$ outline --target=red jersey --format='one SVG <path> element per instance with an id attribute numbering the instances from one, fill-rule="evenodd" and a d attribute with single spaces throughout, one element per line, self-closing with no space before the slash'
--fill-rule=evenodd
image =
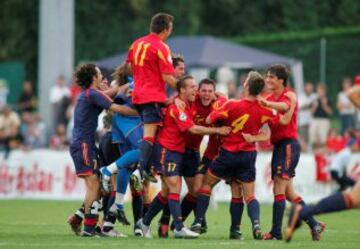
<path id="1" fill-rule="evenodd" d="M 223 137 L 221 147 L 230 152 L 247 151 L 255 151 L 256 149 L 255 143 L 249 143 L 244 140 L 242 133 L 248 133 L 254 135 L 258 134 L 260 128 L 266 123 L 279 123 L 279 115 L 276 115 L 275 112 L 270 109 L 264 107 L 259 104 L 258 101 L 251 101 L 244 99 L 242 100 L 229 100 L 217 110 L 212 112 L 209 117 L 212 123 L 219 121 L 223 121 L 223 125 L 232 127 L 232 130 L 229 135 Z"/>
<path id="2" fill-rule="evenodd" d="M 288 125 L 274 124 L 270 124 L 271 134 L 271 141 L 273 144 L 285 139 L 297 139 L 298 137 L 298 128 L 297 123 L 298 109 L 298 105 L 296 102 L 296 106 L 290 122 Z M 270 101 L 277 102 L 281 102 L 286 103 L 290 108 L 290 100 L 285 94 L 290 91 L 289 90 L 285 88 L 278 98 L 275 98 L 274 94 L 269 95 L 266 99 Z M 281 112 L 284 113 L 286 112 Z"/>
<path id="3" fill-rule="evenodd" d="M 219 149 L 222 143 L 222 136 L 215 134 L 217 135 L 213 134 L 209 136 L 209 140 L 208 144 L 204 153 L 204 157 L 205 157 L 212 161 L 218 154 L 219 153 Z"/>
<path id="4" fill-rule="evenodd" d="M 170 48 L 154 33 L 150 33 L 149 35 L 137 39 L 132 45 L 129 50 L 126 62 L 131 63 L 134 80 L 134 89 L 132 95 L 132 102 L 135 104 L 156 103 L 162 103 L 166 101 L 165 83 L 162 77 L 162 74 L 174 74 L 174 69 L 172 63 Z"/>
<path id="5" fill-rule="evenodd" d="M 164 115 L 164 119 L 163 126 L 160 130 L 157 137 L 157 142 L 165 148 L 169 150 L 178 152 L 183 153 L 185 152 L 185 137 L 186 133 L 194 124 L 193 120 L 194 110 L 191 105 L 187 105 L 185 111 L 179 111 L 175 104 L 171 104 L 166 110 Z"/>
<path id="6" fill-rule="evenodd" d="M 345 148 L 347 144 L 348 140 L 348 139 L 342 136 L 335 136 L 331 137 L 328 137 L 326 141 L 326 148 L 331 151 L 334 152 L 338 152 Z"/>
<path id="7" fill-rule="evenodd" d="M 204 153 L 204 156 L 210 160 L 212 160 L 218 155 L 220 146 L 221 146 L 222 140 L 222 136 L 221 136 L 217 134 L 213 134 L 209 136 L 209 140 L 208 144 Z M 213 108 L 213 110 L 218 110 L 228 99 L 224 97 L 219 97 L 214 103 L 212 106 Z"/>
<path id="8" fill-rule="evenodd" d="M 209 106 L 204 106 L 202 103 L 200 98 L 198 94 L 197 93 L 195 100 L 193 104 L 193 108 L 195 109 L 195 113 L 193 118 L 194 124 L 204 126 L 210 126 L 205 123 L 206 117 L 214 110 L 218 109 L 220 105 L 226 101 L 226 98 L 222 97 L 218 97 L 218 99 L 210 104 Z M 202 141 L 203 137 L 203 135 L 199 135 L 193 134 L 188 132 L 186 135 L 186 148 L 189 148 L 196 151 L 199 151 L 200 145 Z"/>

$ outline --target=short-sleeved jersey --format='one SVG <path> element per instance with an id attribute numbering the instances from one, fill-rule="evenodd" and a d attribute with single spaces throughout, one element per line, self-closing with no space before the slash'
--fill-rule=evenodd
<path id="1" fill-rule="evenodd" d="M 195 113 L 193 119 L 195 125 L 208 126 L 205 122 L 206 119 L 209 114 L 214 110 L 218 109 L 222 104 L 226 102 L 227 99 L 224 97 L 219 97 L 213 102 L 208 106 L 204 106 L 201 101 L 201 100 L 198 94 L 195 99 L 195 100 L 193 104 L 193 108 L 195 109 Z M 203 138 L 203 135 L 198 135 L 190 133 L 186 133 L 186 148 L 189 148 L 193 150 L 198 151 Z"/>
<path id="2" fill-rule="evenodd" d="M 185 152 L 185 135 L 189 128 L 191 128 L 194 124 L 193 119 L 194 111 L 192 105 L 187 105 L 184 111 L 180 111 L 173 103 L 165 110 L 163 126 L 158 133 L 157 142 L 165 148 L 169 150 L 178 152 L 183 153 Z"/>
<path id="3" fill-rule="evenodd" d="M 219 121 L 222 121 L 223 125 L 231 127 L 233 128 L 229 135 L 223 137 L 221 147 L 230 152 L 249 151 L 256 151 L 255 143 L 249 143 L 244 140 L 242 133 L 248 133 L 254 135 L 258 134 L 261 127 L 266 123 L 279 123 L 279 116 L 273 110 L 263 107 L 256 101 L 252 101 L 245 99 L 242 100 L 229 100 L 217 110 L 212 112 L 209 117 L 212 123 Z"/>
<path id="4" fill-rule="evenodd" d="M 95 133 L 98 123 L 98 117 L 103 109 L 109 109 L 113 102 L 112 99 L 100 91 L 93 88 L 89 88 L 81 92 L 77 100 L 74 113 L 74 124 L 72 140 L 72 144 L 85 142 L 94 143 L 95 141 Z"/>
<path id="5" fill-rule="evenodd" d="M 133 104 L 160 103 L 165 102 L 166 98 L 165 82 L 162 77 L 162 74 L 174 74 L 174 69 L 172 63 L 171 53 L 169 48 L 155 33 L 151 33 L 148 35 L 137 39 L 132 45 L 129 50 L 126 62 L 131 63 L 134 80 L 134 89 L 132 95 Z"/>
<path id="6" fill-rule="evenodd" d="M 290 122 L 288 125 L 275 124 L 271 124 L 269 125 L 271 130 L 271 143 L 275 144 L 285 139 L 297 139 L 298 137 L 297 117 L 298 115 L 298 105 L 297 103 Z M 284 89 L 284 90 L 277 99 L 273 94 L 272 94 L 266 97 L 267 100 L 275 102 L 281 102 L 286 103 L 290 108 L 290 100 L 285 94 L 290 91 L 288 89 Z"/>

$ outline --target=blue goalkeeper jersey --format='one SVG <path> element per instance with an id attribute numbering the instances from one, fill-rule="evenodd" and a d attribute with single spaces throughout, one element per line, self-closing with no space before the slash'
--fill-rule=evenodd
<path id="1" fill-rule="evenodd" d="M 141 120 L 140 116 L 126 116 L 119 113 L 115 113 L 112 122 L 112 139 L 113 143 L 121 144 L 122 150 L 128 150 L 139 149 L 142 140 L 143 134 L 143 124 Z M 122 94 L 118 94 L 114 100 L 115 103 L 124 105 L 135 109 L 131 102 L 130 98 Z"/>

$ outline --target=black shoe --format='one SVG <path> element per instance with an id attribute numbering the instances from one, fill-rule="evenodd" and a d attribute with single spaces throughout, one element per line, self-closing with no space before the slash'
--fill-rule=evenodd
<path id="1" fill-rule="evenodd" d="M 261 228 L 259 224 L 258 224 L 254 226 L 252 231 L 253 233 L 253 238 L 256 240 L 262 240 L 263 238 L 261 231 Z"/>
<path id="2" fill-rule="evenodd" d="M 125 210 L 117 209 L 117 213 L 115 215 L 118 221 L 121 223 L 126 226 L 130 225 L 130 223 L 127 218 L 124 211 Z M 109 215 L 112 215 L 110 214 L 114 215 L 113 213 L 109 212 Z"/>
<path id="3" fill-rule="evenodd" d="M 243 240 L 244 238 L 242 236 L 242 232 L 241 234 L 240 230 L 234 229 L 230 229 L 230 232 L 229 239 L 239 240 Z"/>
<path id="4" fill-rule="evenodd" d="M 201 231 L 202 227 L 200 223 L 193 223 L 190 229 L 192 231 L 196 233 L 201 234 Z"/>
<path id="5" fill-rule="evenodd" d="M 207 224 L 208 223 L 204 220 L 201 225 L 201 234 L 203 234 L 207 233 L 208 228 Z"/>

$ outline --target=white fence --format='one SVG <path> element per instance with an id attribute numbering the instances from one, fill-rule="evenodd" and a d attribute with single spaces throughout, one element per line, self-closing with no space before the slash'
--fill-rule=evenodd
<path id="1" fill-rule="evenodd" d="M 84 186 L 82 180 L 76 177 L 72 161 L 68 152 L 64 151 L 54 151 L 45 149 L 27 152 L 19 151 L 13 151 L 8 159 L 5 161 L 1 159 L 0 168 L 0 199 L 12 199 L 16 198 L 37 199 L 52 199 L 75 200 L 81 200 L 84 193 Z M 334 190 L 334 185 L 330 183 L 320 183 L 316 181 L 316 163 L 312 154 L 302 154 L 297 169 L 294 184 L 296 189 L 306 201 L 313 202 L 330 193 Z M 257 171 L 256 196 L 260 202 L 269 203 L 273 200 L 271 175 L 270 174 L 270 165 L 271 153 L 259 153 L 257 159 Z M 213 193 L 214 200 L 219 201 L 227 201 L 231 198 L 229 188 L 226 184 L 222 183 L 216 186 Z M 360 154 L 354 154 L 349 165 L 350 169 L 360 165 Z M 155 185 L 150 189 L 153 194 L 157 192 L 159 185 Z M 182 190 L 185 194 L 186 189 Z M 0 154 L 0 158 L 4 156 Z"/>

